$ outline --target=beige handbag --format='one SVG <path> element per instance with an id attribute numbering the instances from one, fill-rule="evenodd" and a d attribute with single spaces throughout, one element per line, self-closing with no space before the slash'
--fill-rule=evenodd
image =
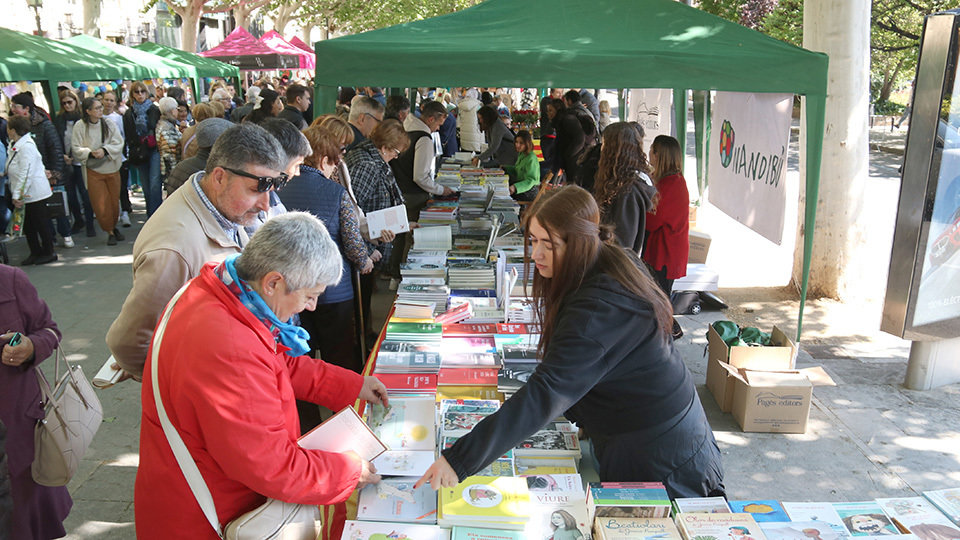
<path id="1" fill-rule="evenodd" d="M 205 516 L 220 538 L 228 540 L 317 540 L 321 531 L 320 512 L 318 506 L 289 503 L 273 499 L 227 523 L 226 527 L 221 527 L 212 496 L 197 466 L 185 444 L 166 414 L 160 395 L 158 379 L 158 355 L 165 328 L 176 303 L 189 284 L 181 288 L 168 304 L 154 334 L 151 358 L 152 391 L 162 428 L 184 476 Z"/>
<path id="2" fill-rule="evenodd" d="M 35 368 L 44 403 L 45 418 L 37 423 L 34 436 L 35 454 L 31 472 L 35 482 L 44 486 L 62 486 L 67 484 L 79 468 L 80 461 L 89 447 L 102 421 L 102 407 L 89 382 L 78 365 L 71 365 L 65 358 L 59 343 L 56 349 L 55 385 L 52 389 L 40 368 Z M 67 366 L 61 377 L 60 370 L 61 361 Z"/>

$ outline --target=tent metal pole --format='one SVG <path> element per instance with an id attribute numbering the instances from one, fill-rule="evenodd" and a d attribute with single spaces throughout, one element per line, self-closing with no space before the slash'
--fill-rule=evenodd
<path id="1" fill-rule="evenodd" d="M 685 154 L 686 143 L 687 113 L 687 92 L 686 88 L 678 89 L 675 88 L 673 98 L 675 113 L 676 137 L 679 143 L 682 153 Z M 680 165 L 683 166 L 683 160 Z"/>
<path id="2" fill-rule="evenodd" d="M 620 121 L 626 121 L 628 116 L 627 103 L 627 89 L 623 88 L 618 88 L 618 112 Z"/>

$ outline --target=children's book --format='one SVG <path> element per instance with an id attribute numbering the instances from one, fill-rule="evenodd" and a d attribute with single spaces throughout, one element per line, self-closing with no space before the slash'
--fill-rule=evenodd
<path id="1" fill-rule="evenodd" d="M 923 495 L 947 516 L 955 525 L 960 525 L 960 488 L 951 488 L 946 489 L 927 491 L 923 492 Z"/>
<path id="2" fill-rule="evenodd" d="M 738 513 L 724 514 L 690 513 L 681 513 L 674 518 L 682 537 L 687 540 L 767 540 L 759 526 L 749 514 Z"/>
<path id="3" fill-rule="evenodd" d="M 960 539 L 960 529 L 931 503 L 923 497 L 905 497 L 903 498 L 883 498 L 875 500 L 887 514 L 922 540 Z"/>
<path id="4" fill-rule="evenodd" d="M 439 495 L 443 521 L 440 526 L 482 524 L 494 524 L 498 527 L 510 529 L 522 529 L 529 518 L 530 496 L 525 479 L 512 477 L 498 477 L 470 476 L 453 488 L 441 488 Z"/>
<path id="5" fill-rule="evenodd" d="M 371 429 L 390 450 L 420 450 L 432 452 L 436 449 L 435 429 L 436 408 L 434 398 L 395 398 L 390 401 L 389 408 Z"/>
<path id="6" fill-rule="evenodd" d="M 787 522 L 760 522 L 760 526 L 768 540 L 841 540 L 849 537 L 845 530 L 840 533 L 829 524 L 823 521 L 791 521 Z"/>
<path id="7" fill-rule="evenodd" d="M 722 497 L 703 497 L 699 498 L 678 498 L 673 500 L 675 513 L 686 512 L 717 513 L 732 513 L 727 501 Z"/>
<path id="8" fill-rule="evenodd" d="M 781 506 L 785 509 L 791 521 L 800 521 L 823 522 L 827 523 L 833 532 L 844 537 L 850 536 L 841 518 L 831 503 L 825 502 L 781 502 Z"/>
<path id="9" fill-rule="evenodd" d="M 851 536 L 858 537 L 864 536 L 895 535 L 900 534 L 883 510 L 875 501 L 865 501 L 863 502 L 833 503 L 833 507 L 837 512 Z"/>
<path id="10" fill-rule="evenodd" d="M 594 521 L 594 540 L 628 540 L 632 539 L 649 540 L 680 540 L 681 536 L 672 520 L 668 518 L 641 518 L 619 517 L 597 517 Z"/>
<path id="11" fill-rule="evenodd" d="M 363 521 L 371 521 L 436 524 L 437 497 L 430 485 L 426 484 L 417 489 L 413 487 L 419 477 L 407 477 L 383 478 L 379 483 L 367 485 L 361 490 L 357 507 L 357 519 Z"/>
<path id="12" fill-rule="evenodd" d="M 791 520 L 778 501 L 774 500 L 746 500 L 736 501 L 730 500 L 729 505 L 733 513 L 747 513 L 752 515 L 755 521 L 759 522 L 783 522 Z"/>
<path id="13" fill-rule="evenodd" d="M 535 491 L 530 493 L 530 518 L 524 530 L 526 538 L 535 539 L 568 539 L 591 540 L 591 524 L 587 516 L 587 510 L 581 491 Z"/>
<path id="14" fill-rule="evenodd" d="M 443 540 L 446 536 L 445 531 L 435 525 L 423 525 L 403 523 L 384 523 L 349 520 L 345 522 L 341 540 Z"/>

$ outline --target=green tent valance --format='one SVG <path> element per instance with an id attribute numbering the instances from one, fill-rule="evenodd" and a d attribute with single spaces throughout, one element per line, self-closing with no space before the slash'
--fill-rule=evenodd
<path id="1" fill-rule="evenodd" d="M 213 59 L 151 42 L 145 42 L 133 48 L 195 67 L 197 75 L 201 77 L 239 78 L 239 68 Z"/>
<path id="2" fill-rule="evenodd" d="M 186 77 L 197 78 L 197 68 L 192 65 L 163 57 L 144 51 L 85 35 L 78 35 L 66 40 L 71 44 L 89 50 L 100 56 L 102 61 L 106 63 L 117 61 L 134 62 L 138 68 L 136 77 L 126 77 L 133 79 L 166 78 L 181 78 Z"/>

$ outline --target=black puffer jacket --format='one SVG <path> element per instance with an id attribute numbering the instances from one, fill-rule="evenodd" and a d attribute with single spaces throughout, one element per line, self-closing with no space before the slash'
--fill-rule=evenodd
<path id="1" fill-rule="evenodd" d="M 140 158 L 142 156 L 149 156 L 147 152 L 140 152 L 141 138 L 137 133 L 134 115 L 134 110 L 130 106 L 123 116 L 123 122 L 125 138 L 125 154 L 132 165 L 140 165 L 149 162 Z M 155 133 L 156 127 L 161 115 L 158 107 L 154 104 L 147 110 L 147 130 L 146 135 L 153 136 L 154 144 L 155 145 Z M 154 146 L 153 151 L 156 151 L 156 147 Z"/>
<path id="2" fill-rule="evenodd" d="M 54 125 L 45 112 L 40 109 L 34 109 L 31 113 L 31 131 L 38 149 L 41 154 L 45 169 L 51 172 L 55 180 L 59 181 L 63 175 L 65 167 L 63 145 Z"/>
<path id="3" fill-rule="evenodd" d="M 6 429 L 1 421 L 0 424 L 0 540 L 6 540 L 11 537 L 12 531 L 12 524 L 13 506 L 10 481 L 8 471 L 8 464 L 5 449 Z"/>

